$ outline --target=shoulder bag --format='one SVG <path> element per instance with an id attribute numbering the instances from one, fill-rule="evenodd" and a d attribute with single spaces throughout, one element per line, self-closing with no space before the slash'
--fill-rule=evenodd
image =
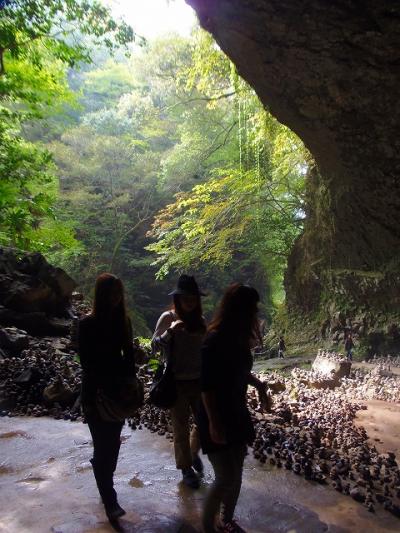
<path id="1" fill-rule="evenodd" d="M 143 383 L 135 376 L 130 377 L 120 378 L 115 382 L 116 393 L 111 395 L 107 393 L 102 388 L 98 388 L 95 401 L 96 409 L 101 419 L 107 422 L 122 422 L 127 418 L 133 417 L 138 409 L 143 405 L 144 399 L 144 390 Z"/>
<path id="2" fill-rule="evenodd" d="M 172 354 L 173 336 L 167 350 L 166 363 L 160 363 L 156 371 L 153 383 L 151 386 L 149 394 L 149 402 L 155 406 L 164 409 L 173 407 L 176 401 L 177 397 L 176 384 L 172 368 Z"/>

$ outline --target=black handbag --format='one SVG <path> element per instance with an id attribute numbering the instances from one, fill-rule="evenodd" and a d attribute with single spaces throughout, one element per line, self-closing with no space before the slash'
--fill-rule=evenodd
<path id="1" fill-rule="evenodd" d="M 159 408 L 165 409 L 170 408 L 175 404 L 177 397 L 176 383 L 172 367 L 172 350 L 174 337 L 172 337 L 168 347 L 166 349 L 166 363 L 163 362 L 159 364 L 155 374 L 154 379 L 149 392 L 149 402 Z"/>
<path id="2" fill-rule="evenodd" d="M 144 390 L 143 383 L 135 376 L 130 377 L 120 378 L 115 385 L 115 393 L 111 394 L 100 388 L 97 390 L 95 402 L 96 409 L 101 419 L 106 422 L 122 422 L 127 418 L 133 417 L 138 409 L 143 405 L 144 399 Z"/>

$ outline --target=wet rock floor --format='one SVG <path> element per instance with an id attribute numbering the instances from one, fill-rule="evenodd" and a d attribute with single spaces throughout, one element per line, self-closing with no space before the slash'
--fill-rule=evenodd
<path id="1" fill-rule="evenodd" d="M 0 418 L 0 532 L 5 533 L 106 533 L 114 530 L 106 520 L 94 481 L 89 460 L 91 456 L 91 443 L 88 428 L 83 424 L 45 418 Z M 242 491 L 237 510 L 237 519 L 249 533 L 360 533 L 399 532 L 400 520 L 379 509 L 374 515 L 347 496 L 337 493 L 330 488 L 309 482 L 289 471 L 273 469 L 258 463 L 249 455 L 246 461 Z M 133 432 L 125 425 L 116 479 L 116 486 L 121 504 L 128 514 L 120 520 L 121 530 L 131 533 L 193 533 L 199 530 L 199 518 L 203 500 L 208 486 L 212 480 L 210 464 L 205 458 L 206 471 L 201 489 L 195 492 L 183 486 L 174 465 L 171 442 L 146 430 Z"/>

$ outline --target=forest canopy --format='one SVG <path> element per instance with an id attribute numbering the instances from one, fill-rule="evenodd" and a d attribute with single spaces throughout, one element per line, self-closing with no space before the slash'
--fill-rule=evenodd
<path id="1" fill-rule="evenodd" d="M 88 294 L 98 273 L 107 269 L 121 276 L 127 287 L 129 306 L 137 333 L 147 334 L 161 308 L 167 303 L 166 294 L 180 271 L 194 273 L 210 295 L 205 303 L 206 311 L 212 308 L 223 287 L 235 279 L 255 284 L 262 293 L 265 315 L 269 317 L 284 298 L 282 281 L 288 255 L 304 221 L 304 184 L 313 162 L 300 140 L 263 107 L 254 92 L 242 79 L 209 34 L 195 27 L 189 38 L 171 34 L 144 43 L 126 23 L 115 21 L 102 3 L 82 0 L 58 1 L 31 0 L 9 2 L 0 15 L 0 244 L 39 251 L 79 280 L 82 290 Z"/>

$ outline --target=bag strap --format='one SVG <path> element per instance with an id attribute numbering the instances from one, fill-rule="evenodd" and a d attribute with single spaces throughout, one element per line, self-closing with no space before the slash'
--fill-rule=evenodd
<path id="1" fill-rule="evenodd" d="M 173 356 L 174 338 L 174 334 L 175 333 L 171 332 L 171 338 L 168 345 L 167 350 L 167 358 L 166 356 L 167 368 L 172 366 Z"/>
<path id="2" fill-rule="evenodd" d="M 173 355 L 174 339 L 175 335 L 171 330 L 171 338 L 168 345 L 167 350 L 168 350 L 166 360 L 166 371 L 172 371 Z M 175 318 L 175 313 L 171 309 L 170 313 L 171 319 Z"/>
<path id="3" fill-rule="evenodd" d="M 171 336 L 169 341 L 167 345 L 162 345 L 160 348 L 164 355 L 164 365 L 165 371 L 170 370 L 172 366 L 172 354 L 174 342 L 174 334 L 175 333 L 171 332 Z M 171 320 L 171 325 L 175 318 L 175 313 L 173 310 L 169 310 L 168 313 Z"/>

